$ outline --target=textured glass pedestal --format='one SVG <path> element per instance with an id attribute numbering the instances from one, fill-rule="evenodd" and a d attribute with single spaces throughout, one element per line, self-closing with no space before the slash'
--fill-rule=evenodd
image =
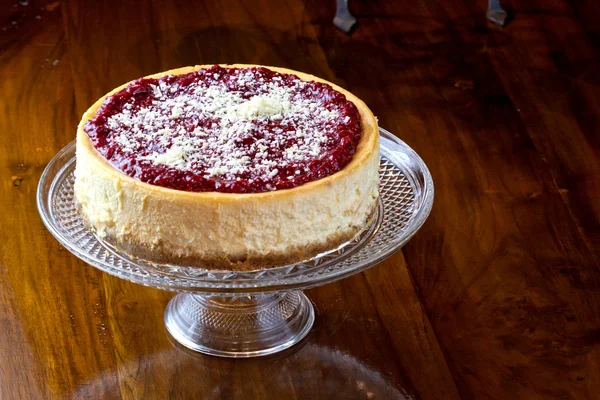
<path id="1" fill-rule="evenodd" d="M 303 339 L 309 332 L 314 322 L 314 309 L 308 298 L 300 290 L 278 294 L 236 297 L 205 296 L 189 293 L 178 294 L 170 301 L 165 312 L 165 323 L 168 331 L 176 340 L 187 348 L 207 354 L 226 357 L 251 357 L 272 354 L 288 348 Z"/>
<path id="2" fill-rule="evenodd" d="M 322 285 L 361 272 L 385 259 L 403 246 L 426 221 L 433 204 L 433 183 L 429 171 L 418 155 L 406 144 L 387 131 L 380 129 L 381 153 L 379 176 L 380 199 L 369 226 L 350 241 L 336 248 L 300 263 L 255 271 L 214 271 L 195 267 L 153 263 L 123 252 L 96 237 L 84 224 L 75 207 L 73 196 L 75 157 L 75 142 L 71 143 L 61 150 L 47 166 L 38 184 L 37 203 L 41 218 L 48 229 L 64 247 L 89 264 L 115 276 L 148 286 L 182 293 L 175 296 L 170 302 L 165 313 L 165 322 L 168 330 L 175 339 L 187 348 L 212 355 L 230 357 L 248 357 L 272 354 L 283 350 L 298 342 L 307 335 L 314 321 L 313 307 L 301 290 Z"/>

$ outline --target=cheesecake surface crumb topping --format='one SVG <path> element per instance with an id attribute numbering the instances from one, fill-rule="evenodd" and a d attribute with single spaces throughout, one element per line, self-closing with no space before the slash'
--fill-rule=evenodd
<path id="1" fill-rule="evenodd" d="M 257 193 L 291 188 L 332 175 L 345 167 L 351 160 L 361 137 L 360 115 L 356 106 L 343 95 L 325 83 L 302 80 L 295 75 L 276 72 L 262 67 L 242 68 L 225 68 L 215 66 L 181 75 L 167 75 L 157 79 L 142 77 L 107 98 L 94 117 L 85 123 L 84 130 L 98 152 L 120 171 L 143 182 L 174 189 L 197 192 Z"/>

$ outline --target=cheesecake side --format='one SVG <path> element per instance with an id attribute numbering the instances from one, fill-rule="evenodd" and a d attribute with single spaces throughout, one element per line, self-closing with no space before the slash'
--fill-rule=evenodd
<path id="1" fill-rule="evenodd" d="M 84 115 L 77 134 L 77 159 L 75 189 L 75 198 L 84 221 L 103 239 L 133 255 L 155 261 L 217 269 L 248 270 L 274 266 L 304 260 L 349 240 L 365 226 L 377 203 L 379 154 L 378 129 L 374 116 L 362 101 L 343 89 L 319 78 L 286 69 L 265 67 L 278 72 L 294 74 L 304 80 L 313 80 L 329 84 L 357 106 L 360 114 L 363 132 L 355 154 L 349 164 L 335 174 L 291 189 L 260 193 L 187 192 L 151 185 L 132 178 L 111 166 L 105 158 L 97 152 L 83 128 L 86 121 L 94 116 L 104 99 L 100 99 Z M 174 70 L 151 76 L 159 77 L 165 74 L 181 74 L 191 72 L 207 66 L 197 66 Z M 254 67 L 249 65 L 232 65 L 227 67 Z M 107 95 L 122 89 L 125 85 Z"/>

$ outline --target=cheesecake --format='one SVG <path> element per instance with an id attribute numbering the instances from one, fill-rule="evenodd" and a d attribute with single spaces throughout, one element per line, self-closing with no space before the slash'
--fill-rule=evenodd
<path id="1" fill-rule="evenodd" d="M 77 131 L 74 193 L 76 206 L 84 222 L 98 237 L 130 255 L 155 262 L 224 270 L 252 270 L 284 265 L 308 259 L 347 242 L 368 225 L 378 200 L 379 135 L 375 116 L 360 99 L 338 86 L 317 77 L 288 69 L 250 65 L 215 65 L 180 68 L 141 78 L 117 88 L 100 99 L 84 114 Z"/>

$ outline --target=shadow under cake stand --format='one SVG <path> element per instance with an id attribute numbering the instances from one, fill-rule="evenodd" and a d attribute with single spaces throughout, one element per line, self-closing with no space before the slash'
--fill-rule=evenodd
<path id="1" fill-rule="evenodd" d="M 272 354 L 288 348 L 303 339 L 311 329 L 315 318 L 313 306 L 301 290 L 319 286 L 360 272 L 378 263 L 399 249 L 413 236 L 426 220 L 432 207 L 434 190 L 430 172 L 420 157 L 406 144 L 384 129 L 380 129 L 381 138 L 380 183 L 380 200 L 368 227 L 347 243 L 304 262 L 273 268 L 247 272 L 211 271 L 199 268 L 153 263 L 122 252 L 99 239 L 85 227 L 75 207 L 73 196 L 75 157 L 75 142 L 68 144 L 50 162 L 43 173 L 38 186 L 37 201 L 39 212 L 46 227 L 65 248 L 90 265 L 115 276 L 148 286 L 180 293 L 173 297 L 165 311 L 165 324 L 171 335 L 185 347 L 207 354 L 226 357 L 250 357 Z"/>

